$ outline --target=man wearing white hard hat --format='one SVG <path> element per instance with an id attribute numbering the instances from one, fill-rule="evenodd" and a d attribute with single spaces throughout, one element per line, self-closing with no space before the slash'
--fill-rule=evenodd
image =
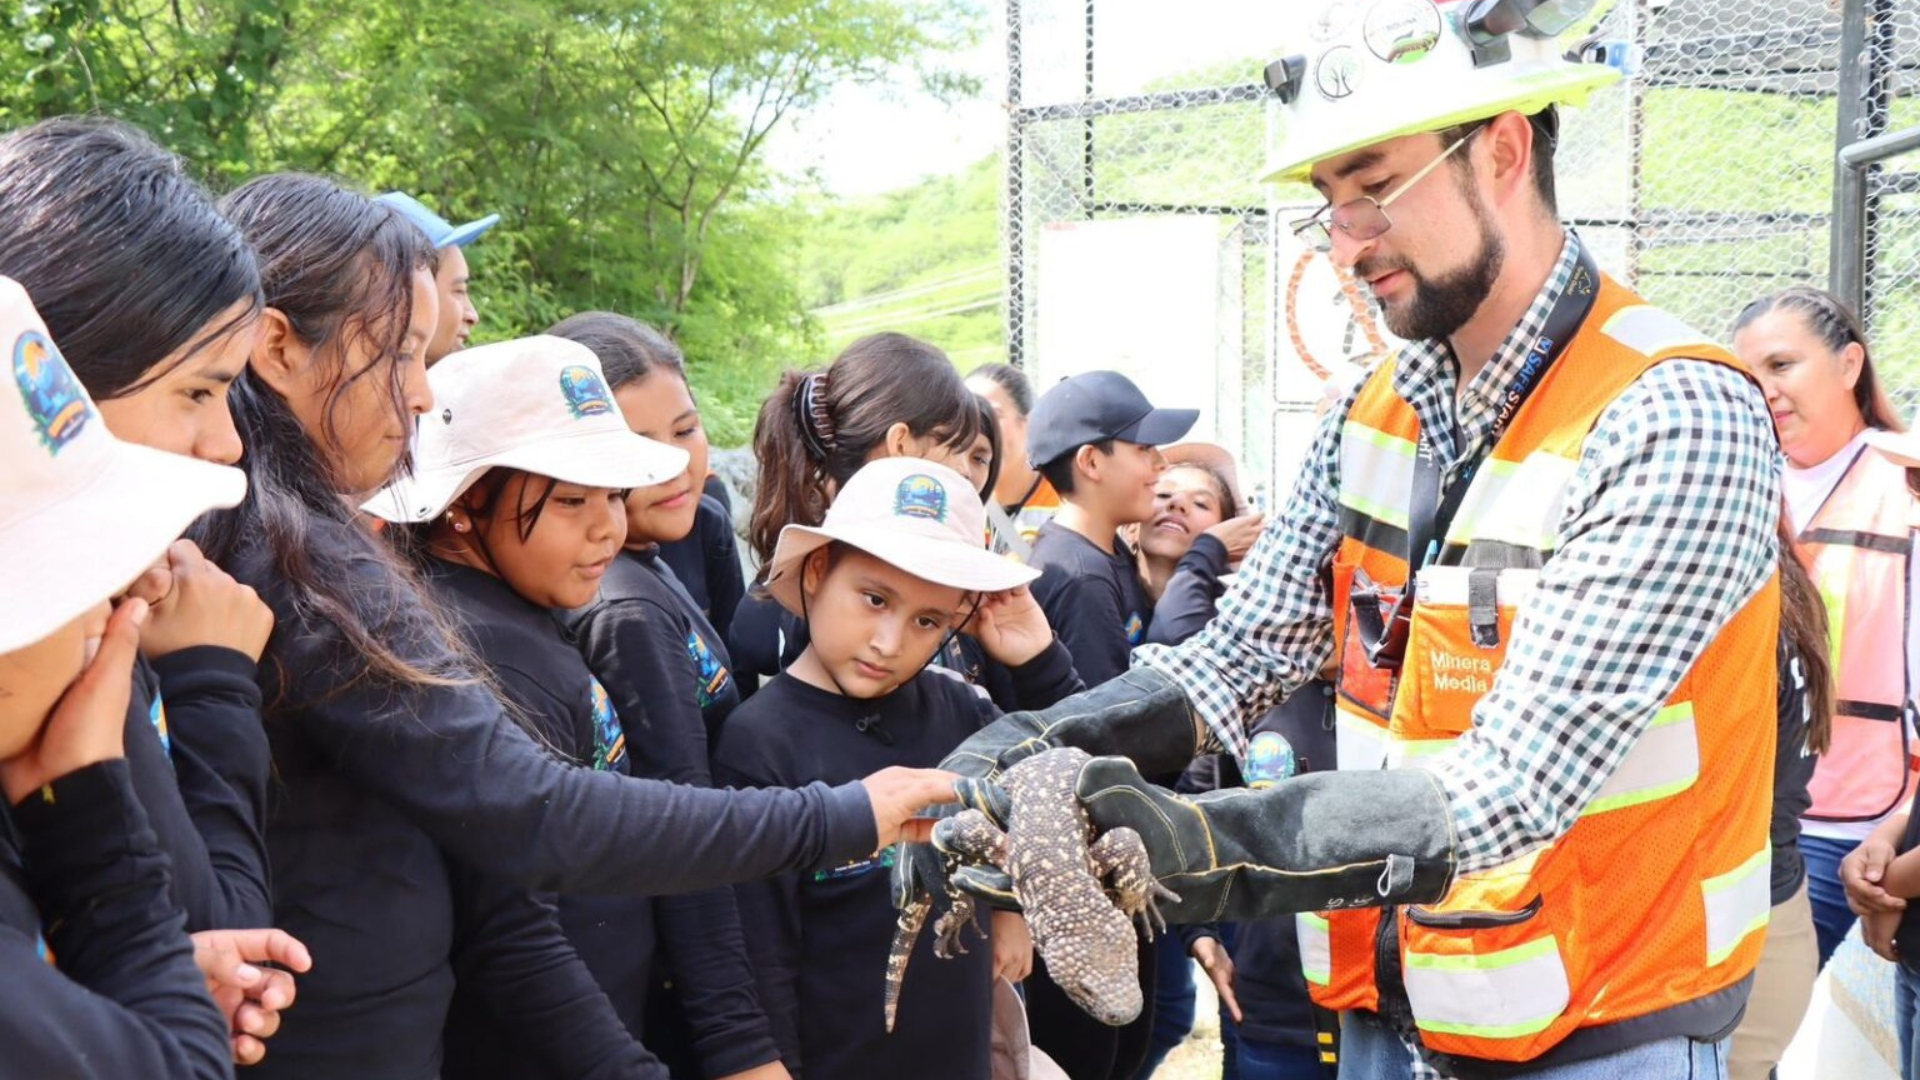
<path id="1" fill-rule="evenodd" d="M 1317 1002 L 1344 1013 L 1341 1076 L 1723 1077 L 1726 1039 L 1742 1012 L 1766 925 L 1776 630 L 1777 449 L 1764 396 L 1727 352 L 1602 274 L 1578 237 L 1558 221 L 1551 180 L 1559 113 L 1620 76 L 1592 60 L 1616 51 L 1579 37 L 1602 13 L 1588 0 L 1317 0 L 1286 5 L 1293 22 L 1266 73 L 1277 121 L 1270 176 L 1310 180 L 1327 205 L 1294 228 L 1365 284 L 1405 346 L 1327 412 L 1294 494 L 1253 551 L 1211 626 L 1177 648 L 1143 648 L 1126 677 L 1041 713 L 1010 716 L 969 741 L 950 766 L 985 777 L 1050 744 L 1114 755 L 1087 766 L 1078 788 L 1097 828 L 1137 828 L 1185 920 L 1298 914 L 1304 969 Z M 1338 665 L 1338 770 L 1187 802 L 1142 782 L 1218 745 L 1243 754 L 1246 725 L 1333 660 Z"/>

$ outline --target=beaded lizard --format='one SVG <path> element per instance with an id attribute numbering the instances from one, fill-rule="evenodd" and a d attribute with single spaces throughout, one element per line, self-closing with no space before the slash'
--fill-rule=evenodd
<path id="1" fill-rule="evenodd" d="M 1142 1009 L 1134 918 L 1148 939 L 1165 926 L 1156 906 L 1157 899 L 1178 899 L 1152 876 L 1144 843 L 1134 830 L 1119 827 L 1095 839 L 1091 823 L 1076 794 L 1077 777 L 1090 756 L 1074 748 L 1046 750 L 1013 766 L 1001 780 L 1010 801 L 1005 831 L 980 809 L 969 809 L 939 823 L 933 845 L 951 861 L 1004 867 L 1051 978 L 1083 1011 L 1115 1027 L 1132 1021 Z M 908 959 L 934 902 L 930 895 L 919 895 L 903 905 L 887 970 L 886 1021 L 890 1032 Z M 959 934 L 973 921 L 975 902 L 971 895 L 954 889 L 948 909 L 936 923 L 936 955 L 946 958 L 963 949 Z"/>

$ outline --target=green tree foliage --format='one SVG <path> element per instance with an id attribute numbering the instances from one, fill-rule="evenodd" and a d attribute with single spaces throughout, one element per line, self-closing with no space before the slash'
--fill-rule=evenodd
<path id="1" fill-rule="evenodd" d="M 744 441 L 757 402 L 779 365 L 810 359 L 821 347 L 819 327 L 804 314 L 790 256 L 801 217 L 775 204 L 761 149 L 774 127 L 842 83 L 913 75 L 937 90 L 969 90 L 959 79 L 920 65 L 979 33 L 979 7 L 915 0 L 499 0 L 482 5 L 390 0 L 0 0 L 0 127 L 71 112 L 101 112 L 134 121 L 198 165 L 217 187 L 288 167 L 337 175 L 370 190 L 403 189 L 457 220 L 499 211 L 504 223 L 472 249 L 484 340 L 535 331 L 574 311 L 600 307 L 665 325 L 685 346 L 720 442 Z"/>

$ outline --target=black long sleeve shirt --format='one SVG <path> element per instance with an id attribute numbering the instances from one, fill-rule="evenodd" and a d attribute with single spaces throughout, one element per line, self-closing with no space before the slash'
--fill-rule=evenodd
<path id="1" fill-rule="evenodd" d="M 875 857 L 861 857 L 824 871 L 782 874 L 738 887 L 740 910 L 760 980 L 760 991 L 786 1066 L 797 1080 L 900 1076 L 926 1080 L 973 1080 L 990 1075 L 991 945 L 968 934 L 968 954 L 942 961 L 931 952 L 931 921 L 917 942 L 905 975 L 896 1028 L 890 1036 L 884 1029 L 883 988 L 895 923 L 888 872 L 894 850 Z M 990 701 L 957 679 L 928 670 L 882 699 L 855 699 L 824 691 L 782 673 L 736 710 L 719 740 L 714 763 L 716 781 L 739 786 L 780 785 L 858 776 L 889 765 L 924 766 L 935 763 L 1000 712 Z"/>
<path id="2" fill-rule="evenodd" d="M 730 510 L 711 494 L 702 494 L 693 531 L 682 540 L 659 545 L 659 556 L 670 566 L 705 618 L 718 633 L 720 641 L 726 641 L 737 607 L 746 594 L 746 585 Z"/>
<path id="3" fill-rule="evenodd" d="M 1155 610 L 1143 587 L 1134 553 L 1116 538 L 1111 554 L 1080 535 L 1051 520 L 1040 528 L 1028 565 L 1042 572 L 1031 588 L 1058 638 L 1071 655 L 1074 668 L 1089 687 L 1095 687 L 1128 671 L 1132 648 L 1142 643 Z"/>
<path id="4" fill-rule="evenodd" d="M 639 1044 L 655 944 L 653 898 L 535 894 L 476 869 L 455 867 L 455 895 L 462 914 L 455 942 L 457 985 L 446 1028 L 444 1080 L 484 1080 L 500 1076 L 568 1080 L 599 1069 L 608 1075 L 665 1078 L 666 1072 Z M 431 591 L 456 616 L 471 647 L 517 716 L 564 761 L 593 770 L 628 776 L 627 738 L 611 701 L 550 611 L 523 600 L 505 583 L 483 571 L 437 562 L 423 574 Z M 565 1016 L 564 1038 L 555 1038 L 554 1016 Z"/>
<path id="5" fill-rule="evenodd" d="M 710 749 L 726 718 L 740 702 L 726 648 L 666 564 L 649 551 L 623 553 L 608 570 L 596 602 L 566 617 L 588 666 L 607 690 L 626 732 L 630 767 L 634 775 L 711 787 Z M 659 898 L 653 912 L 665 959 L 663 970 L 694 1056 L 707 1076 L 725 1076 L 779 1059 L 770 1026 L 760 1006 L 733 891 L 723 888 Z"/>
<path id="6" fill-rule="evenodd" d="M 79 769 L 27 797 L 0 821 L 0 1030 L 0 1080 L 127 1080 L 133 1078 L 216 1080 L 233 1076 L 226 1019 L 209 998 L 169 884 L 168 864 L 134 792 L 128 763 L 122 758 Z"/>
<path id="7" fill-rule="evenodd" d="M 255 663 L 241 652 L 221 647 L 199 645 L 137 666 L 124 734 L 127 761 L 134 786 L 163 852 L 169 857 L 173 895 L 187 917 L 187 930 L 254 928 L 274 925 L 267 854 L 262 833 L 270 765 Z"/>
<path id="8" fill-rule="evenodd" d="M 308 944 L 316 962 L 258 1074 L 324 1080 L 332 1077 L 417 1079 L 433 1075 L 451 983 L 452 897 L 445 858 L 460 859 L 509 883 L 576 893 L 658 894 L 701 888 L 852 858 L 875 849 L 871 804 L 859 786 L 732 793 L 627 778 L 566 765 L 539 747 L 480 685 L 395 687 L 370 676 L 331 621 L 301 606 L 260 540 L 228 560 L 234 576 L 258 590 L 278 619 L 261 671 L 276 778 L 267 833 L 275 885 L 276 923 Z M 418 662 L 442 655 L 413 614 L 423 599 L 341 522 L 313 519 L 302 552 L 318 570 L 339 578 L 377 618 L 370 629 L 402 656 Z"/>

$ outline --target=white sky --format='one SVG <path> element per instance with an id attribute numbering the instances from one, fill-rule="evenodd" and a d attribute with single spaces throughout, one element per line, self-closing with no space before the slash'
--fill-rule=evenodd
<path id="1" fill-rule="evenodd" d="M 907 186 L 927 176 L 953 172 L 993 152 L 1006 138 L 1004 0 L 986 0 L 994 26 L 977 47 L 947 58 L 947 66 L 981 77 L 984 90 L 974 99 L 948 105 L 920 92 L 909 73 L 889 86 L 843 87 L 809 115 L 794 118 L 768 138 L 768 161 L 789 176 L 815 172 L 829 192 L 843 196 L 871 194 Z M 1161 0 L 1100 0 L 1096 13 L 1099 94 L 1137 93 L 1152 78 L 1258 52 L 1264 43 L 1277 40 L 1279 5 L 1302 0 L 1188 0 L 1176 9 Z M 1024 0 L 1027 104 L 1079 97 L 1083 78 L 1084 0 Z M 1258 81 L 1258 68 L 1245 71 L 1244 81 Z"/>

